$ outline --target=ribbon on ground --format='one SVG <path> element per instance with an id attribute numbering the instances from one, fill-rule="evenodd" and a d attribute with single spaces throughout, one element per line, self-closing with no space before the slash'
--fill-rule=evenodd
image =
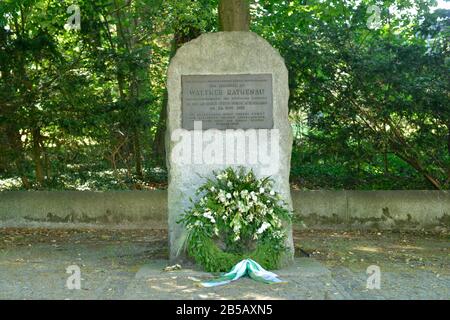
<path id="1" fill-rule="evenodd" d="M 201 285 L 205 287 L 211 287 L 223 285 L 239 279 L 244 276 L 248 276 L 254 280 L 265 283 L 269 284 L 276 283 L 282 283 L 286 281 L 280 280 L 276 274 L 266 270 L 259 265 L 258 263 L 251 259 L 244 259 L 233 267 L 231 271 L 227 273 L 216 279 L 209 281 L 205 282 L 201 282 Z"/>

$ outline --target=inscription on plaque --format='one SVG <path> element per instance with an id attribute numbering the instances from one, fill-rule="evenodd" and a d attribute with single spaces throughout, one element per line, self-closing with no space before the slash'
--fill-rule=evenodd
<path id="1" fill-rule="evenodd" d="M 194 130 L 194 121 L 202 121 L 202 129 L 273 129 L 273 109 L 272 74 L 255 74 L 251 75 L 245 74 L 237 74 L 235 75 L 185 75 L 181 77 L 182 85 L 182 128 L 190 130 Z"/>

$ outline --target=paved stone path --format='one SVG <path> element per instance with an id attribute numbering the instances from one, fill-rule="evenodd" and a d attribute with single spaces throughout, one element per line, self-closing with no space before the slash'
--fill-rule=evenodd
<path id="1" fill-rule="evenodd" d="M 35 243 L 0 246 L 0 299 L 450 299 L 450 274 L 439 274 L 426 270 L 381 270 L 381 290 L 370 290 L 366 288 L 367 275 L 364 270 L 356 271 L 341 265 L 327 265 L 313 258 L 298 257 L 293 265 L 276 273 L 289 283 L 269 285 L 259 283 L 247 278 L 222 287 L 204 288 L 197 286 L 196 279 L 207 280 L 213 275 L 190 268 L 169 272 L 161 270 L 169 263 L 165 259 L 165 240 L 145 236 L 133 238 L 130 242 L 107 238 L 98 242 L 94 236 L 88 241 L 83 241 L 87 237 L 78 235 L 62 240 L 55 240 L 50 237 L 48 243 Z M 77 265 L 81 268 L 82 290 L 69 290 L 66 286 L 67 275 L 66 268 L 71 265 Z"/>

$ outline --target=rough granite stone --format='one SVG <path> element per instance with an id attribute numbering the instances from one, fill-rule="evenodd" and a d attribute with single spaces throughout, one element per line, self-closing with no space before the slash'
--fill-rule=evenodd
<path id="1" fill-rule="evenodd" d="M 263 129 L 255 130 L 258 134 L 258 145 L 264 142 L 269 145 L 272 151 L 265 160 L 264 164 L 252 162 L 255 151 L 250 148 L 243 150 L 235 150 L 237 154 L 246 154 L 245 161 L 238 163 L 234 163 L 233 167 L 240 165 L 253 169 L 258 178 L 270 175 L 275 180 L 274 188 L 281 193 L 291 210 L 292 206 L 289 183 L 289 178 L 292 142 L 292 133 L 288 118 L 288 100 L 289 96 L 288 79 L 288 73 L 282 57 L 268 42 L 253 32 L 220 32 L 205 34 L 181 47 L 170 63 L 167 84 L 169 96 L 168 105 L 168 119 L 166 136 L 167 156 L 167 163 L 169 171 L 168 202 L 168 215 L 170 247 L 170 256 L 173 261 L 183 257 L 182 246 L 186 237 L 185 228 L 177 222 L 184 211 L 190 207 L 189 197 L 195 199 L 195 191 L 205 181 L 205 177 L 211 177 L 213 170 L 220 170 L 230 166 L 230 163 L 204 163 L 212 160 L 206 156 L 202 163 L 201 152 L 194 148 L 190 149 L 192 144 L 189 139 L 195 137 L 196 132 L 181 129 L 182 114 L 181 103 L 181 75 L 246 74 L 272 74 L 273 88 L 273 113 L 274 125 L 273 129 Z M 184 150 L 191 150 L 193 157 L 191 163 L 180 163 L 177 151 Z M 216 145 L 204 142 L 203 148 L 208 145 L 209 151 L 214 148 L 224 150 L 225 154 L 230 152 L 229 143 Z M 286 226 L 288 233 L 288 239 L 287 244 L 293 254 L 292 226 Z M 215 134 L 219 137 L 225 138 L 226 130 L 210 130 L 202 132 L 210 135 Z M 249 134 L 248 130 L 229 130 L 237 135 Z M 279 139 L 272 139 L 277 137 L 275 133 L 279 133 Z M 293 259 L 288 254 L 287 261 Z M 266 136 L 267 131 L 271 134 Z"/>

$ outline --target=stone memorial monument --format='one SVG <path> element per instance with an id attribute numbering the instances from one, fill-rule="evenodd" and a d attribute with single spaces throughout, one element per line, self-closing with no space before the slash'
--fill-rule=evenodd
<path id="1" fill-rule="evenodd" d="M 187 234 L 182 225 L 177 223 L 184 211 L 190 207 L 190 198 L 195 199 L 195 192 L 213 172 L 230 167 L 242 166 L 253 169 L 257 177 L 271 176 L 274 181 L 274 189 L 281 193 L 292 211 L 289 180 L 292 139 L 291 127 L 288 121 L 288 73 L 282 57 L 266 40 L 251 32 L 219 32 L 205 34 L 181 47 L 170 63 L 168 74 L 168 117 L 166 139 L 167 161 L 169 177 L 168 198 L 170 257 L 172 262 L 183 256 L 182 246 Z M 292 256 L 294 251 L 291 226 L 287 225 L 287 244 Z"/>

